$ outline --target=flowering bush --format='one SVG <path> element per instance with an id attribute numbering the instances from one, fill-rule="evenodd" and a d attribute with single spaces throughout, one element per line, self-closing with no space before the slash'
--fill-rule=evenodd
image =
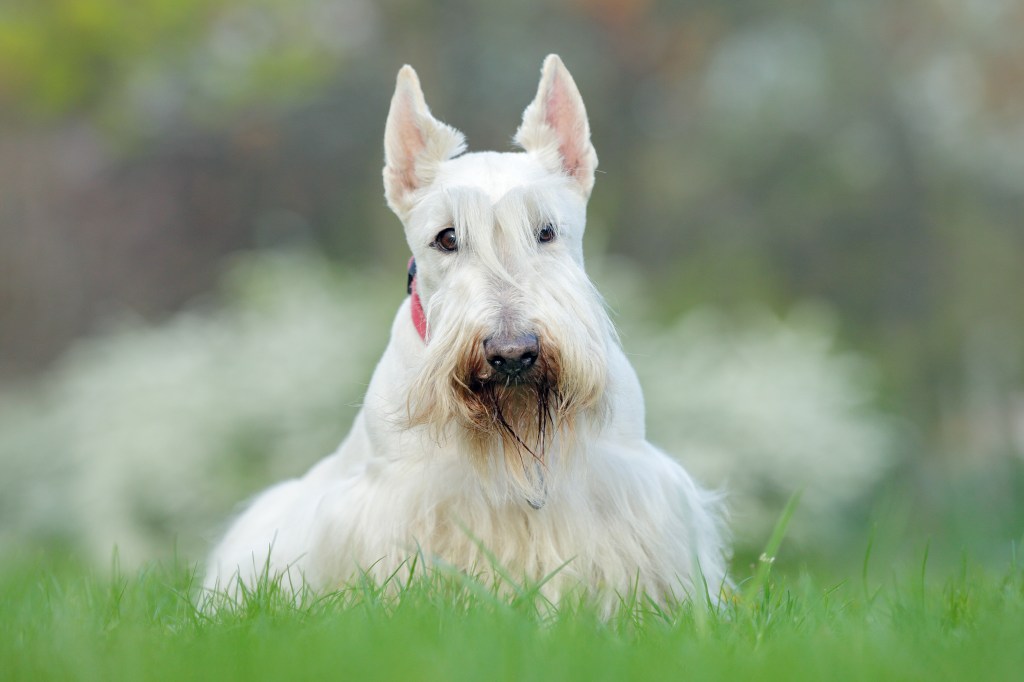
<path id="1" fill-rule="evenodd" d="M 80 342 L 31 395 L 8 396 L 0 425 L 0 460 L 9 475 L 2 475 L 6 518 L 15 520 L 8 535 L 47 534 L 69 539 L 105 561 L 116 542 L 122 561 L 131 563 L 168 551 L 176 540 L 187 556 L 201 551 L 237 504 L 271 481 L 296 474 L 334 448 L 347 429 L 386 337 L 389 319 L 403 292 L 400 277 L 380 285 L 339 277 L 325 261 L 293 253 L 240 257 L 225 277 L 223 304 L 214 309 L 199 304 L 156 326 L 124 320 L 107 334 Z"/>
<path id="2" fill-rule="evenodd" d="M 790 535 L 807 542 L 821 542 L 842 529 L 844 513 L 863 500 L 889 464 L 895 448 L 893 423 L 873 407 L 875 372 L 864 358 L 834 350 L 834 333 L 827 314 L 806 307 L 781 320 L 762 310 L 732 317 L 708 309 L 687 314 L 664 332 L 637 337 L 633 359 L 645 389 L 650 437 L 679 457 L 703 482 L 724 487 L 740 544 L 760 545 L 768 536 L 788 496 L 802 490 L 801 506 L 790 528 Z"/>
<path id="3" fill-rule="evenodd" d="M 344 276 L 318 257 L 294 252 L 241 255 L 227 271 L 218 305 L 196 304 L 158 325 L 125 319 L 103 335 L 81 341 L 38 385 L 0 394 L 0 510 L 6 520 L 0 540 L 8 545 L 31 538 L 61 539 L 105 562 L 116 544 L 123 563 L 132 564 L 168 552 L 175 544 L 186 557 L 199 558 L 230 514 L 248 496 L 274 481 L 299 474 L 334 447 L 345 434 L 388 336 L 389 322 L 402 296 L 402 277 Z M 868 493 L 883 471 L 892 448 L 889 424 L 872 406 L 871 367 L 861 358 L 835 352 L 827 316 L 799 312 L 782 321 L 759 311 L 738 318 L 704 310 L 684 316 L 668 329 L 651 324 L 640 312 L 622 322 L 628 350 L 645 387 L 651 440 L 666 447 L 706 483 L 726 486 L 740 541 L 761 542 L 787 495 L 804 487 L 804 512 L 798 515 L 793 531 L 813 539 L 834 533 L 847 507 Z M 628 296 L 637 281 L 629 276 L 613 278 L 612 288 Z"/>

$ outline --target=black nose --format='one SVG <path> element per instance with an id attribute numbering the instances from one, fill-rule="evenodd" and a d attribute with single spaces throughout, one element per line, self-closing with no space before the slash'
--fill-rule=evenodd
<path id="1" fill-rule="evenodd" d="M 535 365 L 539 352 L 539 342 L 537 336 L 532 334 L 516 336 L 507 336 L 501 335 L 485 340 L 483 345 L 486 359 L 490 366 L 499 373 L 511 377 L 517 377 L 526 372 Z"/>

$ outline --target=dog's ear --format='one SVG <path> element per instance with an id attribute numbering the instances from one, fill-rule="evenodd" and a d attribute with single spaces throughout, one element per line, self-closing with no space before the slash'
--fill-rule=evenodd
<path id="1" fill-rule="evenodd" d="M 598 162 L 596 153 L 590 141 L 590 130 L 587 115 L 581 96 L 571 75 L 557 55 L 551 54 L 544 60 L 540 82 L 535 99 L 524 111 L 522 123 L 515 135 L 514 140 L 520 147 L 541 157 L 541 162 L 554 171 L 560 171 L 574 179 L 585 197 L 589 196 L 594 182 L 594 175 Z"/>
<path id="2" fill-rule="evenodd" d="M 389 206 L 400 218 L 405 218 L 412 206 L 415 192 L 433 181 L 440 163 L 464 151 L 466 142 L 461 132 L 435 119 L 431 114 L 424 98 L 416 72 L 408 64 L 399 71 L 385 130 L 385 165 L 383 171 L 385 194 Z"/>

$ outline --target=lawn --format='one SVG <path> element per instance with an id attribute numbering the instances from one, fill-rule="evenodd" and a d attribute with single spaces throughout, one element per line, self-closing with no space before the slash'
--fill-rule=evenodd
<path id="1" fill-rule="evenodd" d="M 66 565 L 40 568 L 40 561 L 5 566 L 0 579 L 0 678 L 16 680 L 369 679 L 434 680 L 614 680 L 630 678 L 720 679 L 1017 680 L 1024 674 L 1024 571 L 1011 546 L 1005 567 L 985 570 L 966 558 L 958 570 L 931 577 L 925 556 L 917 567 L 894 568 L 878 583 L 868 577 L 830 583 L 805 570 L 781 575 L 765 561 L 719 606 L 683 604 L 664 610 L 637 598 L 624 598 L 619 614 L 604 620 L 580 600 L 552 608 L 531 587 L 517 586 L 498 595 L 491 585 L 459 575 L 420 571 L 421 579 L 389 590 L 365 584 L 297 605 L 267 583 L 236 609 L 208 614 L 194 607 L 193 569 L 157 564 L 134 575 L 99 575 Z"/>

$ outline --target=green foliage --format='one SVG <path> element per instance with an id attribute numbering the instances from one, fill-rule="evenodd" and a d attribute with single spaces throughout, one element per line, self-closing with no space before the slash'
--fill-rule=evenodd
<path id="1" fill-rule="evenodd" d="M 132 577 L 100 578 L 67 566 L 40 572 L 37 567 L 6 565 L 0 574 L 0 651 L 6 679 L 47 680 L 315 679 L 518 680 L 608 680 L 683 677 L 690 679 L 1012 679 L 1024 663 L 1024 571 L 1015 562 L 996 574 L 976 570 L 966 558 L 959 573 L 944 579 L 928 578 L 913 570 L 902 571 L 887 584 L 864 591 L 852 583 L 827 584 L 807 574 L 785 577 L 774 574 L 757 590 L 740 589 L 721 604 L 683 603 L 665 609 L 638 597 L 626 598 L 617 614 L 604 618 L 584 598 L 553 608 L 534 589 L 505 589 L 461 574 L 420 570 L 418 579 L 402 585 L 361 583 L 321 598 L 291 599 L 279 584 L 266 580 L 237 607 L 208 610 L 196 607 L 194 573 L 186 568 L 154 566 Z"/>
<path id="2" fill-rule="evenodd" d="M 55 0 L 51 2 L 18 2 L 0 10 L 0 101 L 9 101 L 9 112 L 35 121 L 76 116 L 99 117 L 110 131 L 122 135 L 160 128 L 162 117 L 180 115 L 202 124 L 220 113 L 257 101 L 264 107 L 305 92 L 334 70 L 336 54 L 354 40 L 338 29 L 348 20 L 331 14 L 314 0 L 143 0 L 127 3 L 116 0 Z"/>
<path id="3" fill-rule="evenodd" d="M 136 0 L 128 3 L 117 0 L 53 0 L 46 2 L 16 0 L 0 10 L 0 95 L 12 100 L 29 113 L 53 115 L 94 101 L 110 83 L 122 77 L 142 59 L 153 57 L 154 47 L 166 49 L 195 39 L 206 20 L 224 4 L 224 0 Z"/>

